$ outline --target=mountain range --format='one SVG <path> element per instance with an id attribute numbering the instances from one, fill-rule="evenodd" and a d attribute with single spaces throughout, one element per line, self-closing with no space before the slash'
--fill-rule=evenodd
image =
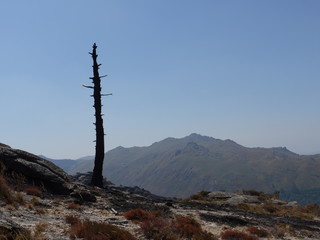
<path id="1" fill-rule="evenodd" d="M 229 191 L 248 190 L 252 189 L 269 193 L 280 191 L 280 198 L 287 200 L 295 200 L 302 204 L 314 202 L 320 203 L 320 154 L 314 155 L 301 155 L 294 153 L 283 147 L 271 148 L 249 148 L 242 146 L 231 140 L 221 140 L 197 134 L 192 134 L 183 138 L 168 138 L 146 147 L 134 147 L 128 148 L 118 147 L 105 153 L 104 176 L 114 183 L 129 186 L 138 186 L 158 195 L 183 198 L 202 190 L 215 191 L 220 190 Z M 92 171 L 93 167 L 93 157 L 87 157 L 77 160 L 50 160 L 70 174 Z"/>

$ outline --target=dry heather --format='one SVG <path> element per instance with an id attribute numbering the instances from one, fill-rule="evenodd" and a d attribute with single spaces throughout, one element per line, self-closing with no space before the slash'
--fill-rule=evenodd
<path id="1" fill-rule="evenodd" d="M 142 209 L 134 209 L 129 211 L 128 211 L 123 214 L 127 219 L 140 222 L 140 230 L 147 239 L 160 240 L 166 239 L 167 240 L 181 240 L 185 239 L 200 240 L 216 240 L 217 238 L 213 235 L 207 232 L 203 231 L 201 225 L 195 220 L 191 218 L 183 216 L 179 216 L 167 215 L 162 212 L 157 211 L 153 212 L 146 211 Z"/>

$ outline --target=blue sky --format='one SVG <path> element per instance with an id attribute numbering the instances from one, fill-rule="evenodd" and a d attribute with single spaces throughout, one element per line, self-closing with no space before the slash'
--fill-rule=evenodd
<path id="1" fill-rule="evenodd" d="M 110 75 L 102 80 L 103 92 L 114 95 L 103 99 L 103 108 L 107 151 L 120 145 L 125 147 L 150 145 L 167 137 L 183 137 L 193 132 L 221 139 L 231 139 L 247 147 L 267 147 L 286 146 L 289 150 L 303 154 L 320 153 L 320 0 L 270 0 L 266 1 L 246 0 L 199 0 L 95 0 L 89 1 L 79 0 L 57 1 L 13 0 L 1 2 L 0 13 L 0 79 L 1 83 L 0 106 L 1 113 L 0 142 L 38 154 L 42 154 L 52 158 L 75 158 L 94 154 L 94 112 L 90 89 L 82 88 L 82 84 L 89 84 L 92 73 L 90 51 L 94 41 L 98 46 L 98 60 L 102 65 L 99 73 Z"/>

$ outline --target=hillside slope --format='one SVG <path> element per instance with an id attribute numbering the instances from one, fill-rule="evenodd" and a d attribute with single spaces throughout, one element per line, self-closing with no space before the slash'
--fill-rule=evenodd
<path id="1" fill-rule="evenodd" d="M 221 140 L 196 134 L 192 134 L 182 139 L 169 138 L 155 143 L 148 147 L 116 148 L 106 153 L 104 175 L 114 183 L 130 186 L 140 186 L 158 195 L 167 196 L 184 197 L 201 190 L 215 191 L 219 190 L 234 191 L 244 189 L 252 189 L 267 192 L 281 191 L 282 197 L 291 200 L 297 200 L 301 203 L 320 201 L 320 155 L 304 156 L 296 154 L 284 148 L 246 148 L 230 140 Z M 92 161 L 75 161 L 73 168 L 68 168 L 69 173 L 92 171 Z"/>

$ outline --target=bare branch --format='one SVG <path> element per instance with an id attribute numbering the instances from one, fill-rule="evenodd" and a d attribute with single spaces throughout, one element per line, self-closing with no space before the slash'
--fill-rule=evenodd
<path id="1" fill-rule="evenodd" d="M 88 88 L 92 88 L 93 89 L 95 87 L 91 86 L 83 85 L 81 86 Z"/>

